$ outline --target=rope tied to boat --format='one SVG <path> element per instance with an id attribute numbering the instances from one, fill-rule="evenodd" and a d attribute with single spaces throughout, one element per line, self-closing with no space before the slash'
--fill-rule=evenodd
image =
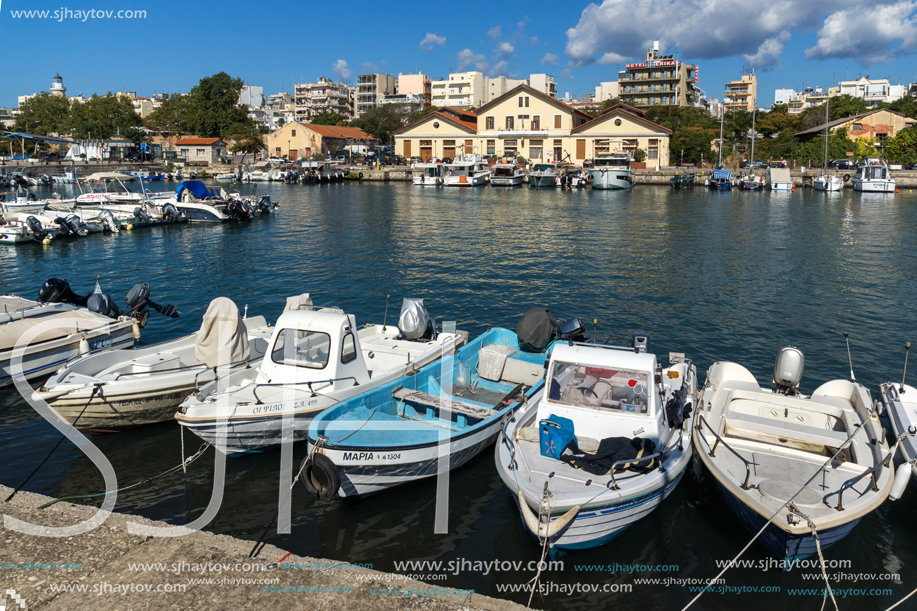
<path id="1" fill-rule="evenodd" d="M 820 540 L 815 523 L 792 502 L 788 502 L 786 506 L 789 514 L 797 516 L 805 520 L 811 531 L 816 544 L 816 548 L 820 564 L 819 564 L 826 586 L 823 602 L 820 610 L 823 611 L 829 595 L 836 611 L 838 611 L 838 606 L 825 569 L 825 563 L 820 544 Z"/>
<path id="2" fill-rule="evenodd" d="M 550 536 L 539 537 L 542 541 L 542 553 L 537 567 L 536 574 L 533 579 L 528 582 L 533 584 L 526 607 L 531 607 L 531 603 L 535 592 L 538 588 L 543 567 L 546 565 L 545 560 L 549 549 L 548 544 Z M 538 525 L 540 525 L 543 518 L 546 524 L 550 524 L 550 500 L 552 495 L 548 488 L 548 482 L 545 482 L 542 498 L 539 507 Z M 525 502 L 524 497 L 520 501 Z"/>

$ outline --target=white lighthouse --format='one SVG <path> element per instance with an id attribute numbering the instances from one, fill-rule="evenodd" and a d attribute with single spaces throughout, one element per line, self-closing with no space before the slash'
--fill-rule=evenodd
<path id="1" fill-rule="evenodd" d="M 63 85 L 62 78 L 58 73 L 53 78 L 53 82 L 50 89 L 51 95 L 64 96 L 66 92 L 65 86 Z"/>

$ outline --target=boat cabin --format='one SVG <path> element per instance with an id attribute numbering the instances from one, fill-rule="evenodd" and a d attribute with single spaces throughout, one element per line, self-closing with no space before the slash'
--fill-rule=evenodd
<path id="1" fill-rule="evenodd" d="M 598 155 L 594 160 L 594 168 L 629 168 L 632 160 L 626 153 L 618 153 L 616 154 L 608 154 Z"/>
<path id="2" fill-rule="evenodd" d="M 655 378 L 658 365 L 654 354 L 638 353 L 631 349 L 583 345 L 556 344 L 553 349 L 545 387 L 545 396 L 539 407 L 536 421 L 546 420 L 552 416 L 558 416 L 572 420 L 576 434 L 600 440 L 611 437 L 642 437 L 652 439 L 658 443 L 668 429 Z"/>
<path id="3" fill-rule="evenodd" d="M 862 165 L 860 165 L 857 172 L 858 178 L 865 180 L 889 180 L 890 178 L 888 167 L 883 160 L 876 158 L 867 158 Z"/>

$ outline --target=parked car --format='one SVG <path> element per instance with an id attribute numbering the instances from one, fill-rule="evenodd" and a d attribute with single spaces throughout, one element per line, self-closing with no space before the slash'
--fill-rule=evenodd
<path id="1" fill-rule="evenodd" d="M 152 154 L 147 151 L 140 151 L 130 154 L 127 158 L 128 161 L 140 161 L 138 162 L 148 161 L 152 160 Z"/>
<path id="2" fill-rule="evenodd" d="M 57 153 L 51 153 L 47 154 L 41 156 L 42 160 L 47 161 L 57 161 L 61 158 L 60 157 Z"/>
<path id="3" fill-rule="evenodd" d="M 592 168 L 594 165 L 594 161 L 591 159 L 585 159 L 582 164 L 583 169 Z"/>
<path id="4" fill-rule="evenodd" d="M 280 163 L 284 162 L 286 160 L 281 156 L 270 156 L 268 159 L 269 162 L 273 162 Z"/>
<path id="5" fill-rule="evenodd" d="M 855 162 L 849 159 L 839 159 L 830 161 L 827 168 L 837 170 L 856 170 L 857 167 Z"/>
<path id="6" fill-rule="evenodd" d="M 913 163 L 911 164 L 907 164 L 905 167 L 906 170 L 913 170 L 917 169 L 917 163 Z"/>
<path id="7" fill-rule="evenodd" d="M 754 160 L 749 161 L 747 160 L 740 163 L 740 168 L 747 169 L 765 169 L 770 167 L 768 163 L 764 161 Z"/>

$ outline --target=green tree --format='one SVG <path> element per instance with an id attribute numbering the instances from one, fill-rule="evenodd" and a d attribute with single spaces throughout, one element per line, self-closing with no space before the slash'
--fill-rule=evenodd
<path id="1" fill-rule="evenodd" d="M 319 125 L 324 125 L 333 126 L 337 125 L 344 120 L 343 116 L 338 113 L 323 112 L 313 116 L 309 122 L 310 124 Z"/>
<path id="2" fill-rule="evenodd" d="M 70 103 L 69 99 L 64 96 L 51 95 L 45 91 L 37 96 L 31 98 L 19 107 L 20 113 L 16 118 L 13 130 L 39 135 L 46 135 L 54 133 L 65 133 L 69 125 Z"/>
<path id="3" fill-rule="evenodd" d="M 644 162 L 647 157 L 647 153 L 643 149 L 637 148 L 634 153 L 634 162 Z"/>
<path id="4" fill-rule="evenodd" d="M 673 133 L 670 147 L 671 163 L 679 163 L 683 158 L 686 162 L 698 164 L 704 161 L 713 163 L 715 155 L 711 148 L 711 142 L 719 137 L 717 131 L 700 127 L 683 127 Z M 682 150 L 685 155 L 682 157 Z"/>
<path id="5" fill-rule="evenodd" d="M 917 118 L 917 98 L 906 96 L 888 105 L 889 110 L 892 110 L 913 118 Z"/>
<path id="6" fill-rule="evenodd" d="M 441 109 L 439 107 L 432 105 L 427 107 L 426 107 L 417 112 L 410 118 L 410 122 L 415 122 L 432 113 Z"/>
<path id="7" fill-rule="evenodd" d="M 102 96 L 94 95 L 83 103 L 75 102 L 71 105 L 70 119 L 71 135 L 75 138 L 85 139 L 90 138 L 110 139 L 116 136 L 126 138 L 133 133 L 131 128 L 140 128 L 143 123 L 141 118 L 134 109 L 132 100 L 128 97 L 108 93 Z"/>
<path id="8" fill-rule="evenodd" d="M 384 105 L 369 109 L 359 118 L 351 121 L 351 125 L 362 129 L 367 133 L 385 143 L 390 143 L 392 133 L 402 127 L 407 119 L 403 110 L 398 108 L 394 105 Z"/>
<path id="9" fill-rule="evenodd" d="M 255 154 L 266 148 L 266 145 L 259 135 L 253 136 L 249 134 L 235 134 L 229 138 L 235 140 L 235 144 L 231 146 L 230 150 L 234 153 Z"/>
<path id="10" fill-rule="evenodd" d="M 243 83 L 242 79 L 232 77 L 223 71 L 212 76 L 203 78 L 189 93 L 188 119 L 192 132 L 202 137 L 220 137 L 225 135 L 234 124 L 239 123 L 253 126 L 253 122 L 248 116 L 246 106 L 237 106 Z"/>
<path id="11" fill-rule="evenodd" d="M 889 161 L 893 163 L 907 164 L 917 162 L 917 129 L 910 127 L 897 133 L 894 137 L 890 138 L 885 141 L 885 153 Z"/>
<path id="12" fill-rule="evenodd" d="M 147 117 L 144 122 L 146 127 L 169 132 L 174 136 L 178 137 L 193 132 L 189 120 L 190 99 L 187 95 L 179 94 L 173 94 L 167 99 Z"/>

